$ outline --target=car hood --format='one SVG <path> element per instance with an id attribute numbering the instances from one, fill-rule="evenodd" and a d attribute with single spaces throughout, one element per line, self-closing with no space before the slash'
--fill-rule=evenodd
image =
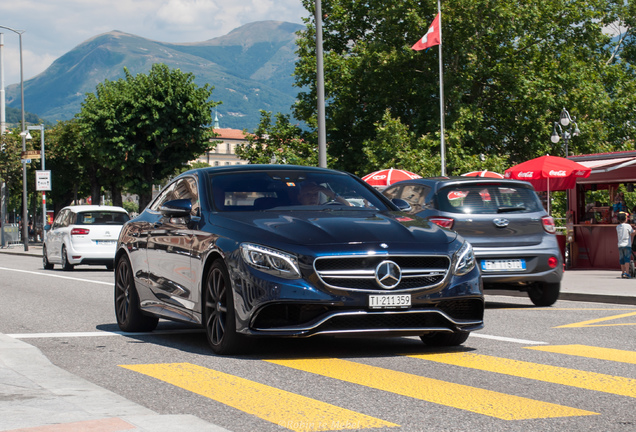
<path id="1" fill-rule="evenodd" d="M 443 229 L 423 219 L 399 212 L 382 212 L 347 210 L 326 210 L 324 211 L 299 211 L 281 212 L 275 211 L 218 213 L 212 217 L 211 222 L 224 228 L 243 233 L 245 238 L 282 241 L 290 244 L 307 245 L 317 245 L 388 242 L 393 244 L 406 243 L 449 244 L 457 238 L 456 232 Z"/>

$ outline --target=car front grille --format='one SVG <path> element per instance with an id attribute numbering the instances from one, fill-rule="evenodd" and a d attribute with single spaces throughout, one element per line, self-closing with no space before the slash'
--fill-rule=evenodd
<path id="1" fill-rule="evenodd" d="M 321 257 L 315 260 L 314 267 L 317 274 L 323 283 L 331 287 L 354 291 L 401 290 L 411 290 L 436 287 L 445 279 L 450 267 L 450 261 L 448 257 L 443 255 L 383 255 L 381 256 L 351 256 Z M 376 277 L 376 270 L 383 261 L 391 261 L 399 266 L 401 273 L 401 280 L 395 287 L 387 288 L 380 285 Z"/>

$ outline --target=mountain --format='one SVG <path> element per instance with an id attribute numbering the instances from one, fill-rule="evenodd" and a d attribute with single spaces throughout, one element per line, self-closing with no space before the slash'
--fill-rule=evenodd
<path id="1" fill-rule="evenodd" d="M 299 90 L 293 87 L 293 73 L 296 59 L 295 48 L 296 32 L 304 28 L 301 24 L 272 21 L 259 21 L 242 26 L 223 36 L 202 42 L 177 44 L 155 41 L 118 31 L 114 31 L 96 36 L 86 41 L 56 60 L 42 73 L 24 83 L 25 109 L 49 121 L 68 120 L 79 112 L 86 93 L 94 93 L 97 84 L 107 80 L 114 81 L 124 77 L 124 66 L 134 75 L 148 72 L 154 63 L 164 63 L 170 67 L 194 74 L 196 84 L 201 86 L 207 83 L 215 87 L 212 96 L 213 101 L 223 101 L 217 108 L 221 127 L 253 130 L 258 124 L 261 109 L 274 112 L 289 113 Z M 20 107 L 19 84 L 7 87 L 7 106 Z"/>

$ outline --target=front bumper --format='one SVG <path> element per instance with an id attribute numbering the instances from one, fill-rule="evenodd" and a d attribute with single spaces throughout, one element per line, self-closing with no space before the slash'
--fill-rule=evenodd
<path id="1" fill-rule="evenodd" d="M 389 336 L 422 335 L 429 333 L 471 331 L 483 328 L 484 301 L 480 275 L 477 268 L 460 277 L 450 275 L 442 284 L 430 289 L 362 292 L 334 288 L 324 285 L 317 276 L 289 281 L 272 277 L 252 268 L 243 267 L 241 273 L 233 272 L 234 298 L 237 320 L 237 332 L 253 336 L 309 337 L 316 335 L 368 334 Z M 368 306 L 370 294 L 406 294 L 411 294 L 412 304 L 408 309 L 372 309 Z"/>

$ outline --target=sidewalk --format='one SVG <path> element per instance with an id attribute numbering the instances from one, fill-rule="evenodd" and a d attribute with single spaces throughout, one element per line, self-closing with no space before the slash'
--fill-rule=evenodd
<path id="1" fill-rule="evenodd" d="M 23 432 L 158 432 L 227 432 L 227 430 L 191 415 L 161 415 L 74 375 L 54 365 L 34 346 L 0 333 L 0 431 Z M 0 266 L 2 261 L 2 254 L 24 255 L 42 260 L 42 244 L 30 244 L 26 252 L 23 245 L 0 249 Z"/>
<path id="2" fill-rule="evenodd" d="M 71 432 L 88 431 L 111 432 L 127 431 L 134 432 L 222 432 L 227 430 L 190 415 L 161 415 L 74 375 L 54 365 L 35 347 L 0 333 L 0 431 L 23 432 Z M 560 299 L 578 301 L 636 305 L 636 280 L 620 279 L 620 271 L 590 270 L 570 270 L 565 272 Z M 0 254 L 22 255 L 42 260 L 42 244 L 30 244 L 26 252 L 23 245 L 0 249 Z M 486 295 L 528 296 L 527 294 L 511 291 L 487 291 Z"/>

